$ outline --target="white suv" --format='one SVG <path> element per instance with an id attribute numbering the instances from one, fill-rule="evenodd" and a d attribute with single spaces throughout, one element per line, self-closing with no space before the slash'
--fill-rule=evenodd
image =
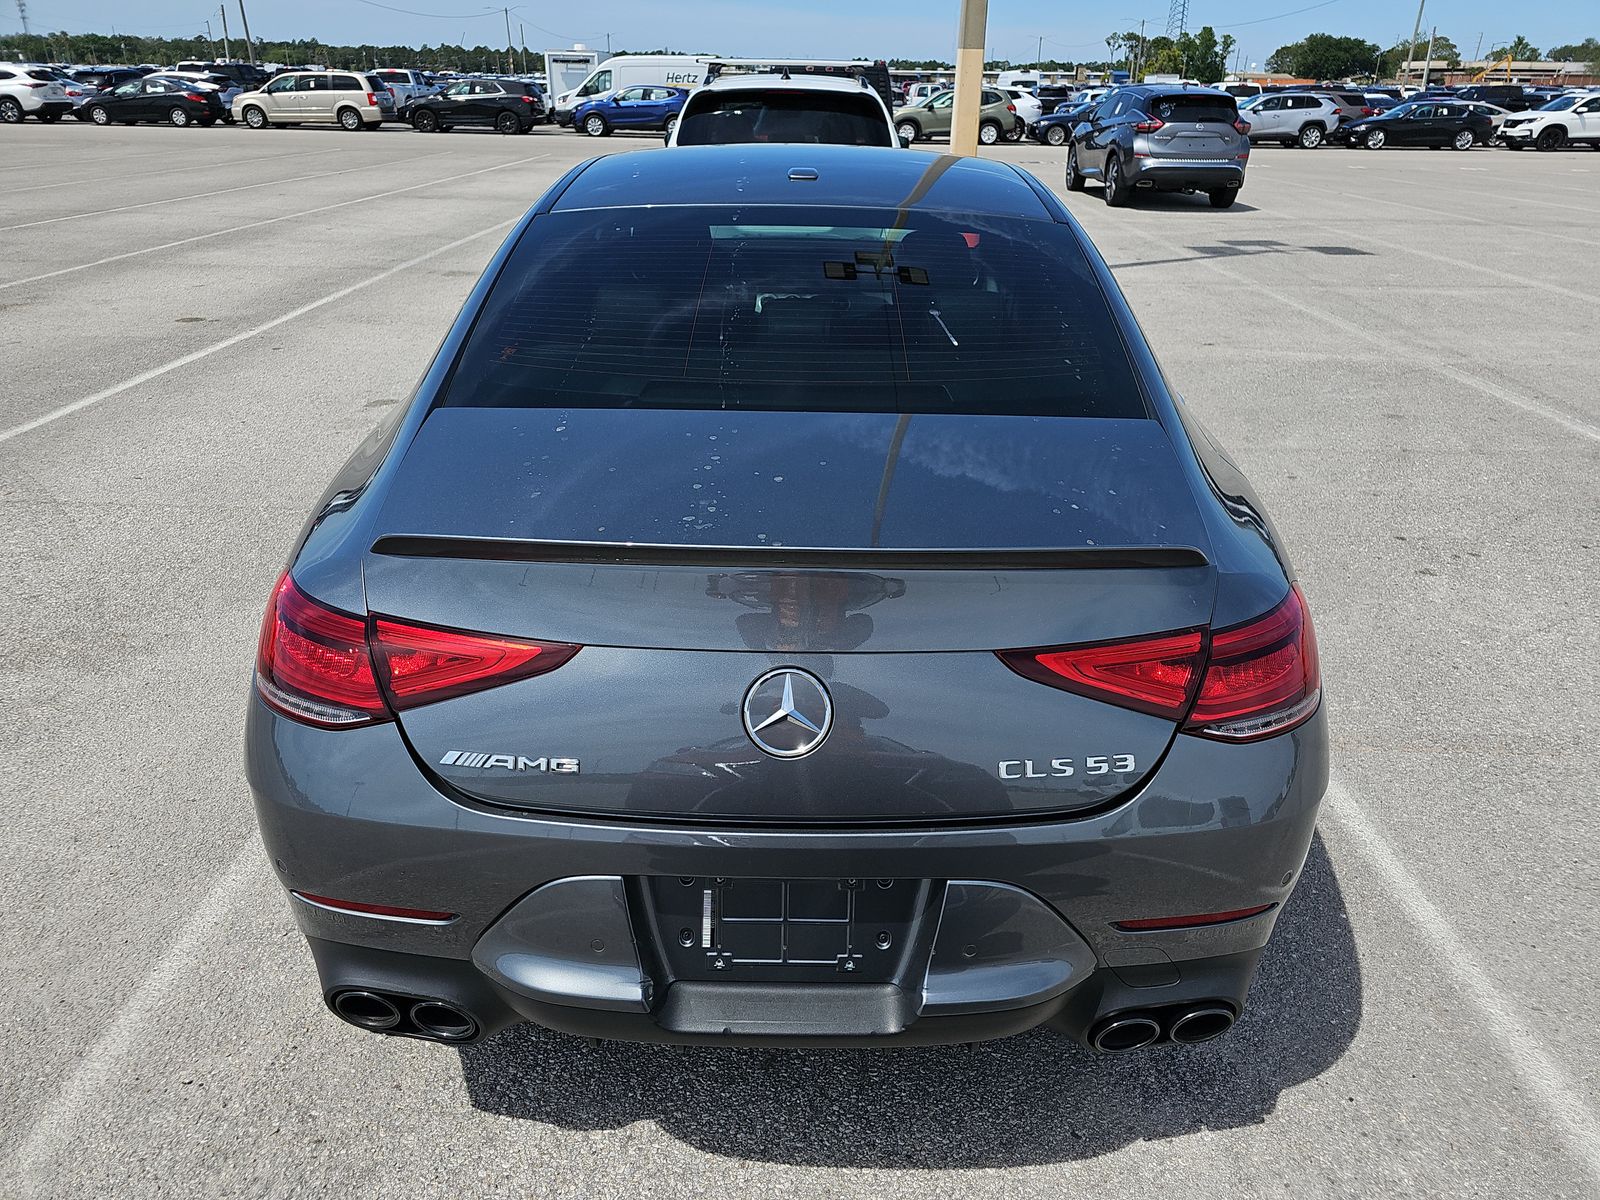
<path id="1" fill-rule="evenodd" d="M 1497 133 L 1506 146 L 1517 150 L 1531 144 L 1542 150 L 1556 150 L 1571 142 L 1585 142 L 1600 149 L 1600 93 L 1561 95 L 1537 110 L 1511 114 L 1501 123 Z"/>
<path id="2" fill-rule="evenodd" d="M 1313 149 L 1322 146 L 1328 136 L 1340 123 L 1340 106 L 1334 99 L 1326 95 L 1302 93 L 1269 93 L 1248 99 L 1239 104 L 1240 117 L 1250 124 L 1249 141 L 1277 141 L 1285 145 Z"/>
<path id="3" fill-rule="evenodd" d="M 73 111 L 74 104 L 54 71 L 39 64 L 0 62 L 0 123 L 18 123 L 30 114 L 45 122 L 52 122 Z"/>
<path id="4" fill-rule="evenodd" d="M 759 142 L 892 146 L 899 144 L 890 113 L 877 92 L 860 80 L 851 77 L 765 74 L 723 75 L 691 92 L 666 140 L 669 147 Z"/>

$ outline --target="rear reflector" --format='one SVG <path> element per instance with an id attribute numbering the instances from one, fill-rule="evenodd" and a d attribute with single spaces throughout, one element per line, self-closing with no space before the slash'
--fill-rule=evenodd
<path id="1" fill-rule="evenodd" d="M 384 617 L 374 617 L 375 647 L 395 709 L 402 710 L 490 688 L 550 671 L 564 664 L 579 650 L 578 646 L 516 639 L 409 624 Z"/>
<path id="2" fill-rule="evenodd" d="M 1239 910 L 1149 919 L 1119 921 L 1114 924 L 1116 928 L 1126 931 L 1172 930 L 1222 924 L 1258 915 L 1274 908 L 1274 904 L 1269 903 Z"/>
<path id="3" fill-rule="evenodd" d="M 1320 701 L 1320 673 L 1315 636 L 1302 595 L 1295 585 L 1282 602 L 1263 616 L 1227 629 L 1178 631 L 1094 644 L 998 652 L 998 657 L 1016 673 L 1048 685 L 1125 708 L 1184 723 L 1184 732 L 1229 741 L 1250 741 L 1290 730 L 1314 715 Z"/>
<path id="4" fill-rule="evenodd" d="M 1049 685 L 1121 706 L 1172 720 L 1180 720 L 1194 697 L 1204 659 L 1202 631 L 1195 630 L 1050 650 L 1005 651 L 999 655 L 1009 668 L 1024 676 Z"/>
<path id="5" fill-rule="evenodd" d="M 332 898 L 294 890 L 290 894 L 303 901 L 316 906 L 349 913 L 395 920 L 445 924 L 456 919 L 457 914 L 452 913 L 364 903 Z"/>
<path id="6" fill-rule="evenodd" d="M 344 728 L 388 720 L 391 716 L 374 675 L 366 637 L 365 619 L 321 604 L 304 594 L 286 572 L 277 583 L 263 621 L 258 650 L 256 686 L 263 699 L 273 708 L 299 720 L 324 728 Z"/>

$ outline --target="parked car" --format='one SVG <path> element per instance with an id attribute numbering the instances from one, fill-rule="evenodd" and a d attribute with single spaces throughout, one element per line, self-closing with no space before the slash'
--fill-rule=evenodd
<path id="1" fill-rule="evenodd" d="M 1338 91 L 1317 89 L 1309 94 L 1325 97 L 1333 102 L 1340 122 L 1345 122 L 1373 115 L 1379 110 L 1368 102 L 1364 94 L 1359 91 Z"/>
<path id="2" fill-rule="evenodd" d="M 1051 84 L 1042 84 L 1035 94 L 1042 107 L 1041 115 L 1049 115 L 1063 107 L 1070 107 L 1078 90 L 1075 85 Z"/>
<path id="3" fill-rule="evenodd" d="M 1499 142 L 1500 127 L 1512 115 L 1510 111 L 1499 106 L 1485 102 L 1471 101 L 1461 101 L 1469 111 L 1488 117 L 1492 124 L 1490 142 Z M 1385 108 L 1378 111 L 1387 111 Z"/>
<path id="4" fill-rule="evenodd" d="M 133 79 L 140 78 L 153 72 L 141 68 L 121 67 L 93 67 L 76 69 L 70 72 L 74 79 L 94 90 L 102 90 Z"/>
<path id="5" fill-rule="evenodd" d="M 1026 127 L 1039 119 L 1043 114 L 1043 104 L 1029 89 L 1013 86 L 1009 87 L 1003 86 L 998 89 L 1009 99 L 1015 107 L 1016 113 Z"/>
<path id="6" fill-rule="evenodd" d="M 1600 149 L 1600 94 L 1586 93 L 1558 97 L 1537 110 L 1508 116 L 1499 127 L 1499 137 L 1508 148 L 1520 149 L 1532 144 L 1542 150 L 1557 150 L 1570 143 L 1584 143 Z"/>
<path id="7" fill-rule="evenodd" d="M 492 128 L 503 134 L 525 133 L 546 120 L 543 96 L 535 85 L 507 79 L 469 78 L 452 83 L 438 93 L 413 101 L 406 110 L 411 126 L 421 132 L 445 132 L 454 128 Z"/>
<path id="8" fill-rule="evenodd" d="M 554 98 L 556 122 L 563 126 L 571 125 L 578 106 L 605 93 L 635 86 L 656 86 L 682 88 L 693 88 L 705 82 L 708 56 L 666 54 L 662 55 L 616 55 L 598 64 L 578 86 L 559 93 Z"/>
<path id="9" fill-rule="evenodd" d="M 1538 100 L 1521 85 L 1511 84 L 1470 84 L 1454 90 L 1453 99 L 1490 103 L 1514 112 L 1526 110 L 1537 106 Z"/>
<path id="10" fill-rule="evenodd" d="M 1264 94 L 1239 103 L 1238 112 L 1249 125 L 1248 137 L 1251 142 L 1274 141 L 1285 145 L 1313 149 L 1318 148 L 1341 123 L 1339 106 L 1332 97 L 1318 94 L 1281 92 Z"/>
<path id="11" fill-rule="evenodd" d="M 1261 84 L 1247 81 L 1228 80 L 1211 86 L 1216 90 L 1224 91 L 1235 97 L 1236 101 L 1242 101 L 1263 94 L 1264 89 Z"/>
<path id="12" fill-rule="evenodd" d="M 670 135 L 690 94 L 688 89 L 655 85 L 635 85 L 604 94 L 581 103 L 573 112 L 573 128 L 593 137 L 606 136 L 617 130 L 663 131 Z"/>
<path id="13" fill-rule="evenodd" d="M 196 85 L 191 81 L 152 75 L 122 83 L 113 88 L 98 93 L 84 106 L 89 122 L 103 126 L 117 123 L 132 125 L 142 122 L 165 123 L 180 127 L 195 124 L 208 127 L 223 119 L 226 112 L 217 89 Z"/>
<path id="14" fill-rule="evenodd" d="M 1334 134 L 1334 139 L 1350 146 L 1377 150 L 1395 146 L 1453 147 L 1458 150 L 1469 150 L 1476 144 L 1486 144 L 1492 139 L 1494 126 L 1490 117 L 1472 111 L 1467 104 L 1455 101 L 1412 101 L 1382 113 L 1341 126 Z"/>
<path id="15" fill-rule="evenodd" d="M 950 135 L 955 91 L 951 89 L 936 94 L 925 101 L 902 108 L 894 114 L 895 128 L 901 143 L 908 145 L 925 138 Z M 981 92 L 978 137 L 982 144 L 991 145 L 1003 140 L 1015 140 L 1026 127 L 1017 114 L 1015 104 L 1003 93 L 993 87 L 984 87 Z"/>
<path id="16" fill-rule="evenodd" d="M 394 97 L 398 119 L 406 121 L 408 105 L 421 98 L 436 93 L 442 89 L 437 83 L 431 82 L 423 72 L 409 69 L 380 68 L 367 73 L 373 78 L 384 84 Z"/>
<path id="17" fill-rule="evenodd" d="M 1242 188 L 1250 147 L 1247 125 L 1233 97 L 1220 91 L 1156 85 L 1123 86 L 1104 98 L 1087 120 L 1075 126 L 1068 150 L 1066 184 L 1068 191 L 1082 191 L 1090 179 L 1103 183 L 1105 202 L 1112 207 L 1131 204 L 1140 190 L 1205 192 L 1213 208 L 1230 208 Z"/>
<path id="18" fill-rule="evenodd" d="M 233 77 L 208 73 L 174 72 L 156 72 L 144 78 L 158 78 L 180 83 L 193 90 L 215 90 L 223 106 L 222 120 L 227 123 L 234 123 L 232 112 L 232 101 L 245 90 Z"/>
<path id="19" fill-rule="evenodd" d="M 174 70 L 180 72 L 223 75 L 235 80 L 245 91 L 259 89 L 273 77 L 266 69 L 256 64 L 235 61 L 185 60 L 175 64 Z"/>
<path id="20" fill-rule="evenodd" d="M 73 111 L 73 100 L 66 95 L 66 90 L 51 70 L 38 64 L 20 63 L 0 63 L 0 123 L 17 123 L 30 116 L 48 124 Z"/>
<path id="21" fill-rule="evenodd" d="M 1048 1025 L 1102 1053 L 1220 1036 L 1241 1016 L 1260 955 L 1301 876 L 1328 778 L 1329 736 L 1313 624 L 1283 541 L 1240 471 L 1175 395 L 1089 239 L 1060 202 L 1004 164 L 879 148 L 740 145 L 600 156 L 564 174 L 496 251 L 410 402 L 335 475 L 269 595 L 247 705 L 243 760 L 273 884 L 285 891 L 331 1014 L 363 1030 L 460 1046 L 524 1020 L 585 1037 L 706 1045 L 853 1046 L 968 1043 Z M 1262 991 L 1294 1006 L 1326 965 L 1305 954 L 1291 981 Z M 1223 1062 L 1249 1070 L 1260 1030 Z M 1312 903 L 1337 903 L 1322 871 Z"/>
<path id="22" fill-rule="evenodd" d="M 1058 108 L 1053 112 L 1042 116 L 1028 127 L 1028 133 L 1036 140 L 1044 144 L 1057 147 L 1065 145 L 1070 137 L 1073 126 L 1091 114 L 1097 106 L 1092 101 Z"/>
<path id="23" fill-rule="evenodd" d="M 689 94 L 667 142 L 674 147 L 760 142 L 892 147 L 897 144 L 895 121 L 877 91 L 858 80 L 839 76 L 722 75 Z"/>
<path id="24" fill-rule="evenodd" d="M 384 84 L 375 77 L 345 71 L 285 72 L 273 78 L 260 90 L 240 93 L 232 102 L 233 116 L 251 128 L 260 129 L 272 125 L 292 126 L 309 123 L 336 123 L 350 131 L 379 127 L 383 120 L 396 118 L 395 100 Z"/>

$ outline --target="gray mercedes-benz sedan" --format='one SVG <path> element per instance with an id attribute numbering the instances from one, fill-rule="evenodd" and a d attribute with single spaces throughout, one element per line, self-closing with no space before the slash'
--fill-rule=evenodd
<path id="1" fill-rule="evenodd" d="M 1282 543 L 1242 475 L 1168 387 L 1108 269 L 1060 202 L 1029 176 L 1001 163 L 885 149 L 774 144 L 615 155 L 578 166 L 541 198 L 490 263 L 407 406 L 350 459 L 316 507 L 267 606 L 247 724 L 247 764 L 266 847 L 314 956 L 327 1006 L 350 1023 L 379 1032 L 464 1044 L 521 1019 L 582 1036 L 656 1041 L 823 1045 L 974 1041 L 1048 1023 L 1102 1052 L 1216 1037 L 1240 1015 L 1256 964 L 1304 862 L 1327 775 L 1328 744 L 1313 629 Z"/>

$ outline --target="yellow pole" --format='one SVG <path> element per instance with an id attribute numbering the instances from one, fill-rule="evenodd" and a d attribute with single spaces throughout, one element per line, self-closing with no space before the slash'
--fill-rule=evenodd
<path id="1" fill-rule="evenodd" d="M 978 121 L 983 83 L 984 51 L 986 35 L 987 0 L 962 0 L 957 41 L 955 91 L 950 140 L 951 154 L 973 156 L 977 151 Z"/>

